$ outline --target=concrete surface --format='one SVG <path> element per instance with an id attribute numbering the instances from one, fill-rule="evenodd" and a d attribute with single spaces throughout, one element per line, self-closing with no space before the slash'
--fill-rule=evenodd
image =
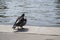
<path id="1" fill-rule="evenodd" d="M 41 27 L 29 26 L 24 26 L 25 29 L 19 30 L 20 31 L 14 30 L 12 29 L 12 25 L 0 25 L 0 40 L 60 40 L 60 28 L 58 27 Z"/>
<path id="2" fill-rule="evenodd" d="M 15 33 L 9 32 L 11 33 L 7 32 L 0 32 L 0 40 L 60 40 L 60 36 L 54 36 L 44 35 L 34 34 L 22 33 Z"/>

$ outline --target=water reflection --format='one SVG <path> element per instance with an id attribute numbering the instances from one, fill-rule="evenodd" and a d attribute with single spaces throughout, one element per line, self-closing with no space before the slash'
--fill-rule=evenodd
<path id="1" fill-rule="evenodd" d="M 6 9 L 8 9 L 6 5 L 5 0 L 0 0 L 0 24 L 4 24 L 6 22 L 7 23 L 8 22 L 8 18 L 7 17 L 9 16 L 5 16 L 6 12 Z"/>
<path id="2" fill-rule="evenodd" d="M 56 3 L 59 4 L 60 4 L 60 0 L 56 0 Z"/>
<path id="3" fill-rule="evenodd" d="M 60 20 L 60 16 L 59 18 L 60 14 L 60 4 L 59 0 L 58 1 L 54 0 L 48 0 L 50 1 L 44 0 L 3 0 L 5 1 L 1 0 L 0 0 L 0 4 L 1 4 L 7 8 L 5 8 L 3 7 L 2 9 L 0 5 L 0 24 L 13 24 L 15 21 L 17 17 L 18 16 L 19 16 L 23 13 L 24 13 L 27 15 L 25 16 L 28 20 L 27 25 L 40 26 L 58 26 L 60 23 L 59 24 Z"/>
<path id="4" fill-rule="evenodd" d="M 57 19 L 56 17 L 57 21 L 57 25 L 58 23 L 60 26 L 60 0 L 57 0 L 57 1 L 56 5 L 57 3 L 56 7 L 56 11 Z"/>
<path id="5" fill-rule="evenodd" d="M 0 0 L 0 9 L 7 9 L 7 8 L 6 4 L 4 0 Z"/>

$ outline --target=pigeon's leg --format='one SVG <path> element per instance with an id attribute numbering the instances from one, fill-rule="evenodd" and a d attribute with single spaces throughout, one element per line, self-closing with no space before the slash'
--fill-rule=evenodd
<path id="1" fill-rule="evenodd" d="M 21 27 L 22 30 L 23 28 L 23 26 L 19 26 Z"/>
<path id="2" fill-rule="evenodd" d="M 11 27 L 15 30 L 16 26 Z"/>

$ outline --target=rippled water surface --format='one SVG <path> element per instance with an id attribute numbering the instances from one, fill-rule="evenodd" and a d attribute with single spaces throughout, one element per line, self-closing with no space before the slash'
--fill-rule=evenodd
<path id="1" fill-rule="evenodd" d="M 60 0 L 0 0 L 0 24 L 4 24 L 2 25 L 6 24 L 4 25 L 8 24 L 6 25 L 10 24 L 8 25 L 13 25 L 17 17 L 23 15 L 21 14 L 25 13 L 25 18 L 27 18 L 27 24 L 25 25 L 38 26 L 57 26 L 55 27 L 59 26 L 60 28 Z"/>

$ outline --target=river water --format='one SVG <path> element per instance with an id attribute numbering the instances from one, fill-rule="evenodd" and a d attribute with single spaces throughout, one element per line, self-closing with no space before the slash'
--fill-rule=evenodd
<path id="1" fill-rule="evenodd" d="M 25 14 L 25 18 L 27 18 L 27 24 L 25 25 L 32 26 L 51 26 L 60 27 L 60 0 L 0 0 L 0 25 L 13 25 L 18 16 L 20 16 L 24 13 Z M 8 8 L 4 8 L 4 6 L 6 7 Z M 1 6 L 2 6 L 2 7 L 1 8 Z"/>

